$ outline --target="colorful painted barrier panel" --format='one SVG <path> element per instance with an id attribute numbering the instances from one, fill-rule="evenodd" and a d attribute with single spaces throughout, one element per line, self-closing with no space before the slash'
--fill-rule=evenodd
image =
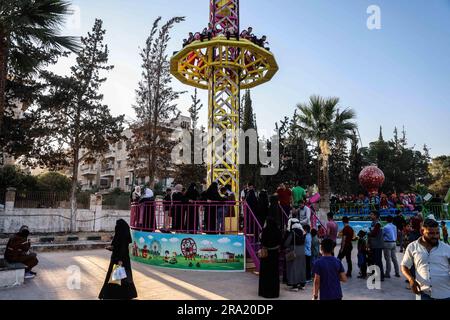
<path id="1" fill-rule="evenodd" d="M 226 271 L 241 272 L 245 271 L 245 237 L 242 235 L 213 235 L 179 234 L 156 233 L 131 230 L 133 240 L 130 251 L 132 260 L 154 266 L 161 267 L 178 269 L 204 271 Z"/>

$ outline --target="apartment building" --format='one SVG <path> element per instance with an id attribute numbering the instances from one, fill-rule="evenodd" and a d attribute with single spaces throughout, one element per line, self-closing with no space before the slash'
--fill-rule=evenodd
<path id="1" fill-rule="evenodd" d="M 107 192 L 119 187 L 123 191 L 130 192 L 135 179 L 134 170 L 129 164 L 128 160 L 128 154 L 126 146 L 126 141 L 120 141 L 110 146 L 108 151 L 92 163 L 84 163 L 80 164 L 78 172 L 78 180 L 83 190 L 87 190 L 98 189 L 102 192 Z M 184 129 L 189 129 L 191 121 L 189 117 L 181 116 L 170 126 L 176 132 L 180 132 Z M 163 182 L 163 185 L 168 186 L 172 183 L 173 179 L 170 177 L 159 177 L 159 180 Z M 142 184 L 149 182 L 149 177 L 140 177 L 137 183 Z M 123 134 L 129 139 L 133 136 L 130 129 L 126 129 Z M 81 158 L 84 154 L 84 149 L 79 153 Z"/>

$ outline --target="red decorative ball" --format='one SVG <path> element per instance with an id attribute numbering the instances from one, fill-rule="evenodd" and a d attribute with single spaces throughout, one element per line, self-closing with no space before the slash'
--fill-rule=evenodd
<path id="1" fill-rule="evenodd" d="M 372 165 L 364 168 L 359 175 L 359 181 L 362 186 L 370 193 L 378 192 L 378 189 L 381 187 L 385 180 L 385 177 L 383 171 L 381 170 L 376 166 Z"/>

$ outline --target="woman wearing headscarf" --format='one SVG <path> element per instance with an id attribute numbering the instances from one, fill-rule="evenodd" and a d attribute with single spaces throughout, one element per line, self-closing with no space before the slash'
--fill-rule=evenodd
<path id="1" fill-rule="evenodd" d="M 268 211 L 268 216 L 271 216 L 275 221 L 277 225 L 280 230 L 284 229 L 284 226 L 282 226 L 282 222 L 281 211 L 279 207 L 279 199 L 277 194 L 274 194 L 270 196 L 270 203 Z"/>
<path id="2" fill-rule="evenodd" d="M 157 226 L 156 226 L 154 202 L 154 193 L 147 184 L 144 189 L 144 193 L 141 197 L 139 201 L 140 206 L 139 207 L 140 216 L 139 217 L 138 225 L 147 229 L 155 230 Z"/>
<path id="3" fill-rule="evenodd" d="M 116 222 L 115 230 L 115 234 L 111 244 L 107 249 L 112 251 L 110 263 L 104 284 L 100 292 L 99 299 L 114 299 L 129 300 L 137 297 L 136 289 L 133 280 L 130 260 L 129 251 L 129 245 L 132 241 L 130 232 L 130 228 L 126 221 L 121 219 Z M 121 280 L 121 285 L 109 283 L 114 264 L 122 266 L 126 272 L 126 278 Z"/>
<path id="4" fill-rule="evenodd" d="M 217 218 L 217 206 L 221 204 L 219 203 L 226 200 L 219 193 L 218 186 L 218 182 L 213 182 L 209 187 L 206 192 L 206 199 L 210 202 L 209 206 L 205 206 L 205 229 L 207 234 L 217 234 L 216 228 Z"/>
<path id="5" fill-rule="evenodd" d="M 172 194 L 172 199 L 173 203 L 172 208 L 172 226 L 175 231 L 182 231 L 184 224 L 183 209 L 185 201 L 186 201 L 184 196 L 182 192 L 183 188 L 184 187 L 180 184 L 175 185 L 175 190 Z"/>
<path id="6" fill-rule="evenodd" d="M 200 196 L 195 183 L 191 183 L 186 192 L 185 197 L 188 204 L 186 212 L 187 213 L 186 224 L 185 229 L 190 233 L 195 234 L 198 229 L 199 219 L 198 209 L 193 202 L 199 200 Z"/>
<path id="7" fill-rule="evenodd" d="M 305 232 L 304 232 L 300 222 L 297 217 L 297 211 L 292 210 L 292 216 L 288 222 L 286 235 L 284 241 L 284 247 L 290 252 L 295 252 L 295 259 L 288 261 L 288 252 L 286 256 L 286 268 L 287 284 L 292 291 L 298 291 L 303 289 L 306 283 L 306 264 L 305 249 L 304 245 L 305 241 Z"/>
<path id="8" fill-rule="evenodd" d="M 268 215 L 269 207 L 269 200 L 268 195 L 266 190 L 261 190 L 261 191 L 258 196 L 257 207 L 256 212 L 256 216 L 261 225 L 262 224 L 267 220 L 266 219 Z"/>
<path id="9" fill-rule="evenodd" d="M 278 298 L 279 296 L 280 285 L 279 276 L 279 250 L 282 238 L 281 232 L 278 227 L 273 217 L 267 217 L 264 227 L 260 236 L 261 238 L 261 244 L 263 248 L 267 249 L 268 256 L 260 259 L 260 263 L 259 284 L 258 295 L 265 298 Z"/>
<path id="10" fill-rule="evenodd" d="M 29 279 L 33 278 L 37 274 L 30 270 L 38 264 L 38 261 L 36 253 L 29 252 L 31 246 L 31 242 L 28 238 L 29 234 L 30 234 L 28 226 L 23 225 L 16 234 L 10 238 L 6 246 L 4 256 L 6 260 L 11 263 L 19 262 L 26 265 L 25 274 L 25 279 Z"/>
<path id="11" fill-rule="evenodd" d="M 135 186 L 134 190 L 131 195 L 131 202 L 134 203 L 138 203 L 141 197 L 141 187 L 139 186 Z"/>

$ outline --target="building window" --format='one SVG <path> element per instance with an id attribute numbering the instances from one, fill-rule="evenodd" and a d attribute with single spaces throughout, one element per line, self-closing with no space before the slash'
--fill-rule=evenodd
<path id="1" fill-rule="evenodd" d="M 125 178 L 125 185 L 128 186 L 130 185 L 130 178 L 126 177 L 128 178 Z"/>
<path id="2" fill-rule="evenodd" d="M 181 124 L 181 127 L 184 129 L 189 129 L 189 123 L 185 121 L 184 120 Z"/>
<path id="3" fill-rule="evenodd" d="M 117 161 L 117 168 L 120 169 L 121 167 L 121 161 L 119 161 L 121 160 Z"/>
<path id="4" fill-rule="evenodd" d="M 122 149 L 123 145 L 122 146 L 122 141 L 119 141 L 117 144 L 117 149 L 120 150 Z"/>
<path id="5" fill-rule="evenodd" d="M 116 179 L 116 187 L 119 188 L 120 186 L 120 179 Z"/>

